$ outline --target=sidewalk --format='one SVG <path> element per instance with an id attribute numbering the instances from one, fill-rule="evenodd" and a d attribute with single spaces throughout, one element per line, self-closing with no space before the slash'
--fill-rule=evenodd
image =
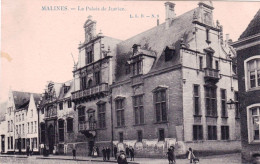
<path id="1" fill-rule="evenodd" d="M 200 164 L 237 164 L 241 163 L 241 160 L 240 153 L 235 153 L 235 154 L 215 155 L 211 156 L 203 157 L 200 158 Z M 47 157 L 42 156 L 38 155 L 31 156 L 27 157 L 26 155 L 0 155 L 0 157 L 12 157 L 21 158 L 36 159 L 59 160 L 69 160 L 74 161 L 72 156 L 56 155 L 50 155 Z M 131 164 L 168 164 L 168 161 L 166 157 L 162 159 L 144 158 L 135 158 L 135 161 L 130 161 L 129 157 L 128 159 L 128 163 Z M 97 158 L 89 157 L 77 156 L 77 161 L 103 162 L 116 163 L 117 163 L 115 159 L 112 157 L 111 156 L 110 161 L 103 161 L 103 158 L 101 157 L 95 157 Z M 186 159 L 177 159 L 176 162 L 176 164 L 189 164 L 189 161 Z"/>

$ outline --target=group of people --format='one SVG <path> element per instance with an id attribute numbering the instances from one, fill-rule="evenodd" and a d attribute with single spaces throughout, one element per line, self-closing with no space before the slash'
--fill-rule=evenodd
<path id="1" fill-rule="evenodd" d="M 103 157 L 103 161 L 110 160 L 110 154 L 111 150 L 108 146 L 107 148 L 103 147 L 102 152 Z"/>

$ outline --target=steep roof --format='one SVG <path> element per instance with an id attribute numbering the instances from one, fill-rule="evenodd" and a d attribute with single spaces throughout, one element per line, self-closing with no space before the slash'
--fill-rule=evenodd
<path id="1" fill-rule="evenodd" d="M 126 78 L 131 75 L 125 75 L 126 63 L 132 53 L 132 47 L 135 43 L 141 45 L 141 48 L 154 52 L 156 56 L 156 60 L 151 70 L 152 71 L 159 68 L 164 68 L 169 66 L 178 64 L 178 60 L 170 62 L 165 63 L 159 62 L 164 59 L 164 55 L 163 51 L 166 46 L 171 46 L 175 47 L 175 49 L 179 47 L 181 38 L 183 38 L 183 43 L 187 43 L 191 40 L 192 36 L 192 32 L 193 24 L 192 25 L 194 11 L 197 14 L 198 7 L 194 9 L 189 11 L 173 19 L 170 23 L 169 28 L 166 28 L 166 23 L 164 23 L 151 29 L 137 35 L 133 37 L 118 44 L 117 50 L 116 63 L 116 79 L 120 81 Z"/>
<path id="2" fill-rule="evenodd" d="M 260 8 L 254 17 L 251 21 L 246 29 L 241 35 L 239 38 L 239 40 L 247 37 L 252 36 L 256 34 L 260 34 Z"/>
<path id="3" fill-rule="evenodd" d="M 30 99 L 30 97 L 31 93 L 27 92 L 16 91 L 12 91 L 14 100 L 15 108 L 18 109 L 19 109 L 21 105 L 22 107 L 25 106 L 26 102 L 27 104 Z"/>

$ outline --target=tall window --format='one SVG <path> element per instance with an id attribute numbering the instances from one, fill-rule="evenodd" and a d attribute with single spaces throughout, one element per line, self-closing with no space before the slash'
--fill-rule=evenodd
<path id="1" fill-rule="evenodd" d="M 19 134 L 21 134 L 21 125 L 19 125 Z"/>
<path id="2" fill-rule="evenodd" d="M 140 60 L 134 63 L 133 64 L 133 75 L 137 75 L 142 74 L 142 61 Z"/>
<path id="3" fill-rule="evenodd" d="M 33 122 L 31 122 L 31 133 L 33 133 Z"/>
<path id="4" fill-rule="evenodd" d="M 210 40 L 209 29 L 206 29 L 206 41 L 209 42 L 210 42 Z"/>
<path id="5" fill-rule="evenodd" d="M 18 125 L 16 125 L 16 134 L 18 134 Z"/>
<path id="6" fill-rule="evenodd" d="M 229 126 L 221 126 L 221 139 L 224 140 L 228 140 L 229 138 Z"/>
<path id="7" fill-rule="evenodd" d="M 11 120 L 10 129 L 11 133 L 13 130 L 13 120 Z"/>
<path id="8" fill-rule="evenodd" d="M 27 124 L 27 131 L 28 135 L 30 133 L 29 129 L 30 131 L 29 121 Z"/>
<path id="9" fill-rule="evenodd" d="M 8 132 L 10 132 L 10 121 L 8 121 Z"/>
<path id="10" fill-rule="evenodd" d="M 199 56 L 199 69 L 202 70 L 203 68 L 203 57 L 201 56 Z"/>
<path id="11" fill-rule="evenodd" d="M 64 140 L 64 120 L 60 120 L 58 121 L 59 135 L 59 141 L 63 142 Z"/>
<path id="12" fill-rule="evenodd" d="M 36 121 L 34 122 L 35 126 L 35 134 L 37 131 L 37 125 Z"/>
<path id="13" fill-rule="evenodd" d="M 71 100 L 68 100 L 67 102 L 68 108 L 71 108 L 72 107 L 72 103 Z"/>
<path id="14" fill-rule="evenodd" d="M 140 142 L 142 142 L 143 135 L 141 130 L 138 130 L 137 133 L 137 137 L 138 137 L 137 141 Z"/>
<path id="15" fill-rule="evenodd" d="M 159 139 L 158 137 L 159 141 L 164 141 L 165 139 L 165 134 L 164 129 L 159 129 Z"/>
<path id="16" fill-rule="evenodd" d="M 95 72 L 94 76 L 95 74 L 95 79 L 96 85 L 100 84 L 101 82 L 101 80 L 100 71 L 99 71 Z"/>
<path id="17" fill-rule="evenodd" d="M 214 87 L 205 87 L 205 98 L 206 112 L 207 116 L 215 116 L 213 117 L 217 116 L 217 108 L 216 93 L 216 88 Z"/>
<path id="18" fill-rule="evenodd" d="M 220 90 L 221 94 L 220 92 L 221 96 L 221 117 L 228 117 L 227 113 L 226 102 L 226 90 L 224 89 L 222 89 Z"/>
<path id="19" fill-rule="evenodd" d="M 217 61 L 215 61 L 215 69 L 218 70 L 219 70 L 219 62 Z"/>
<path id="20" fill-rule="evenodd" d="M 154 93 L 155 102 L 156 116 L 156 121 L 159 122 L 167 121 L 166 103 L 166 89 L 161 89 L 163 90 L 159 90 L 155 92 Z"/>
<path id="21" fill-rule="evenodd" d="M 199 114 L 200 116 L 200 89 L 199 85 L 194 85 L 193 93 L 194 105 L 194 115 L 198 116 Z"/>
<path id="22" fill-rule="evenodd" d="M 122 143 L 124 139 L 123 132 L 119 132 L 119 142 L 121 142 Z"/>
<path id="23" fill-rule="evenodd" d="M 193 140 L 202 140 L 203 138 L 203 130 L 202 125 L 193 125 Z"/>
<path id="24" fill-rule="evenodd" d="M 93 61 L 93 56 L 92 51 L 87 51 L 87 48 L 86 50 L 86 64 L 92 63 Z"/>
<path id="25" fill-rule="evenodd" d="M 217 126 L 208 126 L 208 140 L 217 140 Z"/>
<path id="26" fill-rule="evenodd" d="M 247 89 L 248 88 L 249 89 L 253 88 L 260 87 L 260 58 L 256 59 L 253 59 L 248 61 L 244 61 L 248 64 L 246 65 L 247 71 L 246 70 L 247 78 L 246 76 L 248 85 Z"/>
<path id="27" fill-rule="evenodd" d="M 144 117 L 143 102 L 143 95 L 137 95 L 139 96 L 134 96 L 133 99 L 134 114 L 135 118 L 135 123 L 136 125 L 141 124 L 145 123 L 144 122 Z"/>
<path id="28" fill-rule="evenodd" d="M 22 114 L 22 121 L 24 121 L 24 114 Z"/>
<path id="29" fill-rule="evenodd" d="M 84 122 L 85 120 L 85 108 L 79 108 L 78 111 L 78 118 L 79 122 Z"/>
<path id="30" fill-rule="evenodd" d="M 235 108 L 235 118 L 240 118 L 240 114 L 239 105 L 239 96 L 237 91 L 235 91 L 234 94 Z"/>
<path id="31" fill-rule="evenodd" d="M 68 118 L 67 121 L 67 132 L 73 132 L 73 118 Z"/>
<path id="32" fill-rule="evenodd" d="M 24 124 L 22 124 L 22 134 L 24 134 Z"/>
<path id="33" fill-rule="evenodd" d="M 106 126 L 106 119 L 105 115 L 106 109 L 106 103 L 100 103 L 102 104 L 98 104 L 98 120 L 99 128 L 105 128 Z"/>
<path id="34" fill-rule="evenodd" d="M 125 125 L 124 110 L 124 99 L 117 99 L 115 102 L 116 109 L 117 125 L 118 126 L 123 126 Z"/>
<path id="35" fill-rule="evenodd" d="M 260 130 L 259 132 L 260 126 L 260 104 L 256 104 L 259 106 L 248 107 L 247 110 L 248 120 L 247 118 L 248 124 L 248 132 L 249 142 L 256 141 L 260 141 Z"/>
<path id="36" fill-rule="evenodd" d="M 11 149 L 13 149 L 13 137 L 11 135 L 10 139 L 11 137 Z"/>
<path id="37" fill-rule="evenodd" d="M 211 53 L 207 53 L 206 56 L 206 64 L 207 68 L 213 68 L 213 63 L 212 65 L 213 61 L 213 55 Z"/>
<path id="38" fill-rule="evenodd" d="M 59 105 L 59 109 L 62 110 L 63 110 L 63 102 L 60 102 Z"/>
<path id="39" fill-rule="evenodd" d="M 10 137 L 8 137 L 8 149 L 10 149 Z"/>
<path id="40" fill-rule="evenodd" d="M 86 87 L 86 76 L 82 76 L 81 78 L 80 76 L 80 81 L 81 85 L 80 86 L 82 90 L 86 89 L 87 85 Z"/>

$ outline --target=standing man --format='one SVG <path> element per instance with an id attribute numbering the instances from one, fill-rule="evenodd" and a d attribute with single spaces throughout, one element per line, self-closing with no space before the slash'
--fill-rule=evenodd
<path id="1" fill-rule="evenodd" d="M 134 161 L 134 148 L 132 147 L 130 147 L 129 151 L 130 153 L 131 161 Z"/>
<path id="2" fill-rule="evenodd" d="M 73 150 L 72 151 L 73 155 L 73 159 L 77 160 L 76 159 L 76 151 L 75 146 L 73 146 Z"/>
<path id="3" fill-rule="evenodd" d="M 117 161 L 117 146 L 115 144 L 114 148 L 113 152 L 114 150 L 114 156 Z"/>
<path id="4" fill-rule="evenodd" d="M 103 157 L 103 161 L 106 161 L 106 151 L 105 147 L 103 147 L 102 152 Z"/>
<path id="5" fill-rule="evenodd" d="M 128 159 L 129 155 L 129 149 L 127 145 L 126 147 L 126 156 Z"/>
<path id="6" fill-rule="evenodd" d="M 111 151 L 109 147 L 107 147 L 106 150 L 106 155 L 108 160 L 110 160 L 110 153 Z"/>

